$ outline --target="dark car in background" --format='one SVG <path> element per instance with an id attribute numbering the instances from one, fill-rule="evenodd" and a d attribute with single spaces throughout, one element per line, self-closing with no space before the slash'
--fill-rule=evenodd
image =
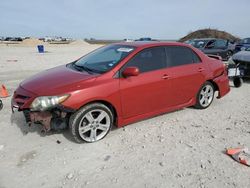
<path id="1" fill-rule="evenodd" d="M 20 42 L 24 40 L 20 37 L 7 37 L 2 40 L 4 41 L 15 41 Z"/>
<path id="2" fill-rule="evenodd" d="M 236 53 L 240 51 L 243 51 L 249 48 L 250 48 L 250 38 L 244 38 L 246 39 L 242 39 L 235 47 L 235 51 L 234 52 Z"/>
<path id="3" fill-rule="evenodd" d="M 137 39 L 134 41 L 152 41 L 152 38 L 148 37 L 145 37 Z"/>
<path id="4" fill-rule="evenodd" d="M 158 40 L 150 38 L 151 37 L 144 37 L 142 38 L 137 39 L 134 41 L 158 41 Z"/>
<path id="5" fill-rule="evenodd" d="M 234 63 L 237 65 L 238 65 L 239 69 L 242 73 L 243 77 L 247 77 L 250 78 L 250 47 L 247 48 L 243 51 L 237 52 L 239 53 L 234 54 L 232 58 Z"/>
<path id="6" fill-rule="evenodd" d="M 199 49 L 205 53 L 205 54 L 209 54 L 221 56 L 223 60 L 227 60 L 233 55 L 234 49 L 235 47 L 233 43 L 232 43 L 228 40 L 212 38 L 202 38 L 200 39 L 194 39 L 186 41 L 185 43 L 189 44 Z"/>

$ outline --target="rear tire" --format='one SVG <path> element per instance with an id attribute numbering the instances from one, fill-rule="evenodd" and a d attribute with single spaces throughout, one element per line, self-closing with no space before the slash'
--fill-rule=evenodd
<path id="1" fill-rule="evenodd" d="M 103 104 L 101 103 L 93 103 L 85 106 L 80 109 L 72 115 L 71 115 L 69 123 L 70 130 L 73 136 L 75 141 L 78 143 L 86 142 L 91 143 L 98 141 L 104 138 L 109 132 L 110 131 L 113 124 L 114 118 L 113 114 L 109 108 Z"/>
<path id="2" fill-rule="evenodd" d="M 239 77 L 235 77 L 233 80 L 233 83 L 236 88 L 237 88 L 241 87 L 243 83 L 243 79 Z"/>
<path id="3" fill-rule="evenodd" d="M 233 53 L 230 49 L 229 51 L 227 51 L 226 57 L 226 61 L 227 61 L 232 57 Z"/>
<path id="4" fill-rule="evenodd" d="M 196 99 L 196 103 L 194 107 L 198 109 L 204 109 L 208 108 L 211 104 L 213 100 L 214 96 L 214 87 L 212 83 L 207 81 L 201 86 L 201 87 L 198 93 L 197 94 Z"/>

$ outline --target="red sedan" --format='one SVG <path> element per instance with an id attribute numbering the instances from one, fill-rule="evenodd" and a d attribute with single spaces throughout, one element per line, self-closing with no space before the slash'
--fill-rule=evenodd
<path id="1" fill-rule="evenodd" d="M 12 101 L 12 108 L 23 112 L 28 123 L 38 123 L 42 124 L 45 131 L 63 129 L 69 127 L 72 134 L 77 142 L 95 142 L 105 137 L 114 125 L 120 127 L 127 124 L 185 107 L 192 106 L 201 109 L 205 109 L 212 103 L 215 91 L 218 91 L 218 98 L 224 97 L 230 90 L 227 72 L 221 60 L 208 57 L 200 51 L 188 45 L 180 43 L 154 42 L 136 42 L 132 43 L 122 43 L 105 46 L 94 51 L 71 63 L 48 70 L 42 72 L 22 82 L 15 92 Z"/>

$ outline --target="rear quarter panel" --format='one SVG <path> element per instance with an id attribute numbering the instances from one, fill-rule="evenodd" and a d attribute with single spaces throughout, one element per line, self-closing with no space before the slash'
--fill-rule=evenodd
<path id="1" fill-rule="evenodd" d="M 227 72 L 225 66 L 221 60 L 217 60 L 212 58 L 209 58 L 208 64 L 211 70 L 210 72 L 211 76 L 211 79 L 209 80 L 213 80 L 216 84 L 218 86 L 219 94 L 217 98 L 220 98 L 226 95 L 230 90 L 229 84 L 229 80 L 227 74 Z"/>

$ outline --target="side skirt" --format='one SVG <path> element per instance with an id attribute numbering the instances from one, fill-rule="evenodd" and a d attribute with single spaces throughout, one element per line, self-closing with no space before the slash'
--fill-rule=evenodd
<path id="1" fill-rule="evenodd" d="M 129 124 L 133 123 L 150 118 L 164 114 L 170 112 L 176 111 L 176 110 L 195 105 L 196 101 L 195 100 L 197 99 L 192 98 L 189 102 L 179 105 L 172 107 L 168 107 L 163 109 L 148 113 L 139 115 L 137 116 L 132 117 L 125 119 L 124 119 L 121 117 L 118 118 L 118 126 L 116 127 L 122 127 Z"/>

